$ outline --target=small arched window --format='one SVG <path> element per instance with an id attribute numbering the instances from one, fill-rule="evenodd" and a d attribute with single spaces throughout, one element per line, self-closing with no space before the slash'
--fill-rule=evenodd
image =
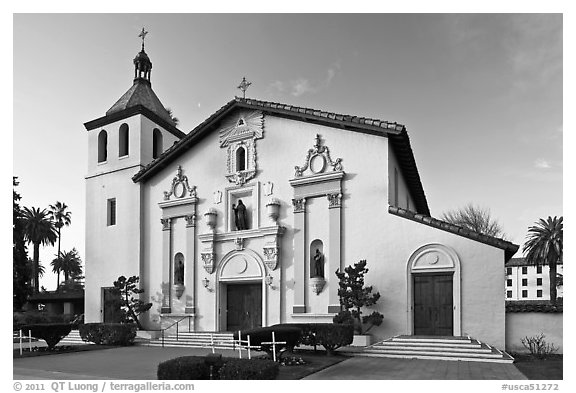
<path id="1" fill-rule="evenodd" d="M 120 126 L 119 131 L 119 155 L 120 157 L 129 155 L 129 129 L 128 124 L 124 123 Z"/>
<path id="2" fill-rule="evenodd" d="M 103 130 L 99 133 L 98 138 L 98 163 L 107 161 L 107 131 Z"/>
<path id="3" fill-rule="evenodd" d="M 162 154 L 163 150 L 163 137 L 161 132 L 159 129 L 155 128 L 153 131 L 153 159 L 157 158 Z"/>
<path id="4" fill-rule="evenodd" d="M 242 171 L 246 169 L 246 151 L 244 147 L 239 147 L 236 151 L 236 171 Z"/>

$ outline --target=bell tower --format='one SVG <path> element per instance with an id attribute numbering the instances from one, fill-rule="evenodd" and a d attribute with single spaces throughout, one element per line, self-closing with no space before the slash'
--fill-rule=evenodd
<path id="1" fill-rule="evenodd" d="M 113 312 L 109 311 L 104 301 L 108 289 L 119 276 L 139 275 L 143 282 L 141 246 L 142 210 L 142 183 L 134 183 L 131 178 L 145 166 L 162 155 L 163 151 L 185 136 L 176 126 L 170 115 L 151 88 L 151 75 L 152 63 L 143 45 L 147 32 L 143 29 L 139 36 L 142 40 L 142 45 L 134 60 L 134 77 L 132 86 L 110 108 L 105 115 L 84 124 L 88 134 L 88 160 L 86 180 L 86 259 L 85 310 L 87 322 L 109 321 Z"/>

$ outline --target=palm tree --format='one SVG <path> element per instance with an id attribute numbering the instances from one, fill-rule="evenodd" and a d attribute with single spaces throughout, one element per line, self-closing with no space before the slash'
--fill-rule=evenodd
<path id="1" fill-rule="evenodd" d="M 82 275 L 82 261 L 77 251 L 74 247 L 72 250 L 67 252 L 65 251 L 61 252 L 59 260 L 60 260 L 61 271 L 64 273 L 64 277 L 65 281 L 68 281 L 70 277 L 76 277 Z"/>
<path id="2" fill-rule="evenodd" d="M 553 218 L 549 216 L 547 220 L 541 219 L 533 226 L 529 227 L 526 241 L 523 247 L 523 252 L 525 253 L 527 262 L 533 265 L 549 265 L 550 289 L 550 299 L 553 304 L 556 304 L 557 290 L 557 264 L 562 263 L 563 259 L 563 216 L 558 217 Z"/>
<path id="3" fill-rule="evenodd" d="M 71 223 L 71 212 L 67 211 L 68 206 L 64 203 L 58 201 L 53 205 L 49 205 L 51 217 L 55 224 L 57 230 L 58 236 L 58 245 L 57 258 L 60 254 L 61 248 L 61 228 L 64 226 L 69 226 Z M 60 284 L 60 269 L 53 270 L 57 275 L 57 286 L 61 285 Z"/>
<path id="4" fill-rule="evenodd" d="M 57 233 L 55 229 L 54 224 L 50 219 L 50 213 L 45 209 L 41 209 L 32 207 L 31 209 L 24 207 L 22 218 L 24 224 L 24 228 L 26 241 L 33 244 L 33 257 L 32 276 L 34 293 L 37 293 L 39 289 L 39 251 L 40 245 L 54 245 L 57 238 Z"/>

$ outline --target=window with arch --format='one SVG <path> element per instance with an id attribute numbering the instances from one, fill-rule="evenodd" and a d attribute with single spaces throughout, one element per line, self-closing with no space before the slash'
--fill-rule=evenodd
<path id="1" fill-rule="evenodd" d="M 99 133 L 98 138 L 98 163 L 107 161 L 107 131 L 103 130 Z"/>
<path id="2" fill-rule="evenodd" d="M 155 128 L 153 131 L 153 159 L 157 158 L 162 154 L 163 150 L 163 137 L 161 132 L 159 129 Z"/>
<path id="3" fill-rule="evenodd" d="M 129 129 L 128 124 L 124 123 L 120 126 L 119 131 L 119 157 L 127 156 L 129 153 Z"/>
<path id="4" fill-rule="evenodd" d="M 183 254 L 179 252 L 175 255 L 174 260 L 174 284 L 180 285 L 184 285 L 184 258 Z"/>
<path id="5" fill-rule="evenodd" d="M 242 146 L 240 146 L 236 151 L 236 171 L 241 171 L 246 170 L 246 149 Z"/>

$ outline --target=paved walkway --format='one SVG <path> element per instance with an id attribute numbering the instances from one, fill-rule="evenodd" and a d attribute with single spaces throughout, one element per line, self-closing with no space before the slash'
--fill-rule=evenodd
<path id="1" fill-rule="evenodd" d="M 523 380 L 528 379 L 512 364 L 477 362 L 432 360 L 412 359 L 401 359 L 366 357 L 354 357 L 304 378 L 308 380 Z"/>
<path id="2" fill-rule="evenodd" d="M 101 380 L 105 379 L 120 380 L 156 380 L 157 367 L 160 362 L 180 356 L 203 355 L 210 353 L 210 349 L 167 348 L 137 346 L 24 358 L 14 358 L 13 363 L 13 380 L 38 380 L 45 379 L 68 380 Z M 509 380 L 526 379 L 514 365 L 492 363 L 392 359 L 365 357 L 353 357 L 305 378 L 312 380 L 371 380 L 384 379 L 395 380 L 422 379 L 459 379 L 463 380 L 478 379 L 494 380 L 499 379 Z M 236 357 L 238 353 L 227 350 L 218 350 L 225 356 Z"/>

